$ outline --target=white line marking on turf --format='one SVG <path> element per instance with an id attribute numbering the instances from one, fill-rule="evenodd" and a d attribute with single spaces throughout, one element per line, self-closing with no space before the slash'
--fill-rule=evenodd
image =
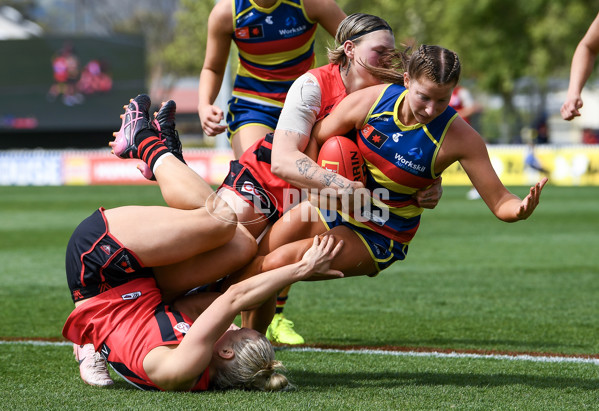
<path id="1" fill-rule="evenodd" d="M 430 352 L 404 351 L 395 351 L 364 349 L 349 349 L 347 350 L 305 347 L 277 347 L 276 350 L 296 352 L 316 352 L 331 353 L 354 354 L 379 355 L 415 357 L 457 358 L 484 359 L 492 359 L 518 361 L 545 362 L 552 363 L 587 363 L 599 365 L 599 359 L 586 357 L 541 356 L 528 355 L 484 354 L 449 352 L 450 353 L 432 351 Z"/>
<path id="2" fill-rule="evenodd" d="M 278 351 L 303 352 L 332 353 L 351 354 L 379 355 L 414 357 L 458 358 L 483 359 L 491 359 L 517 361 L 524 361 L 554 363 L 585 363 L 599 365 L 599 359 L 586 357 L 542 356 L 529 355 L 485 354 L 467 353 L 449 352 L 449 353 L 433 351 L 429 352 L 409 351 L 397 351 L 366 349 L 347 349 L 349 350 L 326 348 L 300 347 L 274 347 Z M 25 345 L 54 346 L 71 346 L 73 343 L 66 341 L 59 341 L 17 340 L 10 341 L 4 340 L 0 340 L 0 345 L 6 344 Z"/>
<path id="3" fill-rule="evenodd" d="M 23 345 L 30 345 L 51 346 L 72 346 L 74 343 L 67 341 L 53 341 L 31 340 L 0 340 L 0 345 L 5 344 L 10 345 L 8 344 Z"/>

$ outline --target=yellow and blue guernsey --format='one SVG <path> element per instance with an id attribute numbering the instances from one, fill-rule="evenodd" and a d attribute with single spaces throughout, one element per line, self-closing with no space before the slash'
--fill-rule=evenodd
<path id="1" fill-rule="evenodd" d="M 430 123 L 405 126 L 397 117 L 399 106 L 408 93 L 407 89 L 398 85 L 389 85 L 384 90 L 372 107 L 362 128 L 358 130 L 357 143 L 364 158 L 367 170 L 367 187 L 373 194 L 373 206 L 361 211 L 361 215 L 341 215 L 353 225 L 374 231 L 398 243 L 405 245 L 405 250 L 418 229 L 423 209 L 418 206 L 412 196 L 417 190 L 431 185 L 438 176 L 434 169 L 435 159 L 448 129 L 457 116 L 456 110 L 449 107 Z"/>
<path id="2" fill-rule="evenodd" d="M 233 90 L 234 97 L 257 102 L 261 104 L 282 107 L 289 88 L 295 79 L 315 66 L 314 49 L 314 41 L 317 24 L 307 17 L 302 0 L 279 0 L 271 8 L 264 8 L 257 5 L 251 0 L 233 0 L 233 18 L 234 30 L 233 39 L 239 51 L 239 64 Z"/>

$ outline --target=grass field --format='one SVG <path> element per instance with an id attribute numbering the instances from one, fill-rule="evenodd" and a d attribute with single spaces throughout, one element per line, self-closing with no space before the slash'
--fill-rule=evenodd
<path id="1" fill-rule="evenodd" d="M 70 346 L 62 343 L 61 328 L 72 307 L 64 275 L 64 249 L 74 227 L 98 206 L 111 207 L 127 204 L 163 204 L 156 186 L 142 187 L 0 187 L 0 409 L 177 409 L 357 409 L 599 409 L 599 401 L 599 239 L 599 188 L 546 187 L 538 211 L 527 221 L 508 225 L 495 219 L 482 202 L 465 200 L 466 187 L 447 187 L 438 209 L 427 213 L 406 259 L 374 278 L 359 278 L 293 285 L 286 312 L 308 343 L 307 351 L 282 349 L 276 355 L 285 363 L 296 390 L 273 394 L 246 392 L 204 393 L 150 393 L 138 391 L 113 374 L 115 385 L 107 389 L 86 386 L 80 379 Z M 345 352 L 341 350 L 318 351 L 314 348 L 360 347 L 394 349 L 390 352 Z M 434 355 L 430 352 L 475 353 L 470 356 Z M 14 340 L 44 340 L 51 344 L 22 343 Z M 513 191 L 522 196 L 527 188 L 515 187 Z M 485 354 L 510 354 L 507 358 Z M 510 357 L 530 353 L 531 357 Z"/>

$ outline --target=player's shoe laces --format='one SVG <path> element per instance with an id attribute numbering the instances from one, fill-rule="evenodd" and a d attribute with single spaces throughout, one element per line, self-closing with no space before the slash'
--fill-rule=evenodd
<path id="1" fill-rule="evenodd" d="M 153 125 L 159 133 L 159 138 L 164 141 L 169 151 L 182 162 L 185 163 L 184 158 L 183 160 L 182 146 L 178 133 L 175 127 L 176 104 L 174 100 L 168 100 L 167 102 L 163 103 L 159 111 L 155 114 L 155 118 L 153 122 Z"/>
<path id="2" fill-rule="evenodd" d="M 282 313 L 274 315 L 273 319 L 267 330 L 266 336 L 270 341 L 278 343 L 294 345 L 298 344 L 302 344 L 305 342 L 303 337 L 296 332 L 293 328 L 293 322 L 285 318 Z"/>
<path id="3" fill-rule="evenodd" d="M 93 344 L 86 344 L 82 346 L 74 344 L 73 349 L 76 360 L 79 361 L 80 375 L 84 382 L 93 386 L 106 386 L 111 385 L 114 383 L 108 371 L 106 362 L 103 357 L 99 353 L 95 351 Z"/>
<path id="4" fill-rule="evenodd" d="M 174 100 L 168 100 L 167 102 L 163 102 L 159 111 L 154 114 L 154 119 L 152 122 L 152 126 L 158 133 L 159 138 L 164 142 L 170 153 L 171 153 L 182 162 L 185 163 L 182 151 L 182 146 L 175 124 L 176 104 Z M 151 169 L 145 164 L 140 164 L 138 168 L 144 177 L 150 180 L 156 180 Z"/>
<path id="5" fill-rule="evenodd" d="M 117 132 L 113 133 L 116 139 L 108 144 L 112 147 L 112 152 L 119 157 L 124 158 L 139 158 L 138 151 L 138 147 L 135 138 L 140 131 L 150 129 L 150 121 L 148 111 L 150 107 L 151 103 L 149 96 L 142 94 L 130 100 L 129 104 L 125 107 L 125 114 L 121 116 L 122 120 L 121 129 Z"/>

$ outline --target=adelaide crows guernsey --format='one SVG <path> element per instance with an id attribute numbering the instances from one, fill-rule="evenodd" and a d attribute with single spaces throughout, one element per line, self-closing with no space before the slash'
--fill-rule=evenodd
<path id="1" fill-rule="evenodd" d="M 397 116 L 400 104 L 409 92 L 402 86 L 392 84 L 386 87 L 372 107 L 362 128 L 358 131 L 357 144 L 364 158 L 367 169 L 367 178 L 366 187 L 374 194 L 372 207 L 362 210 L 360 217 L 342 215 L 354 224 L 367 227 L 391 239 L 405 244 L 409 243 L 417 231 L 423 210 L 411 196 L 418 190 L 431 185 L 438 176 L 435 172 L 434 165 L 437 154 L 449 127 L 457 116 L 456 110 L 449 107 L 429 124 L 403 125 Z"/>
<path id="2" fill-rule="evenodd" d="M 239 51 L 239 63 L 232 95 L 236 97 L 269 105 L 282 107 L 288 90 L 294 80 L 313 67 L 315 63 L 314 50 L 314 41 L 317 24 L 307 17 L 302 0 L 280 0 L 270 8 L 261 8 L 251 0 L 233 0 L 233 18 L 234 30 L 233 39 Z"/>

